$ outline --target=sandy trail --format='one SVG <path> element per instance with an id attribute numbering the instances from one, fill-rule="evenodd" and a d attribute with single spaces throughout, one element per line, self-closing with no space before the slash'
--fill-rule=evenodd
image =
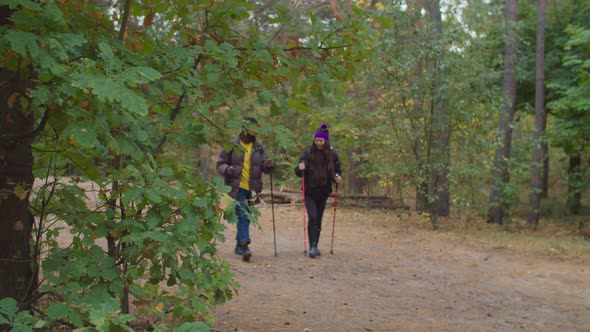
<path id="1" fill-rule="evenodd" d="M 272 218 L 271 207 L 261 207 L 260 229 L 251 229 L 253 259 L 247 263 L 233 253 L 235 230 L 231 224 L 225 233 L 229 241 L 220 245 L 220 255 L 231 263 L 237 280 L 242 286 L 235 298 L 215 309 L 215 331 L 310 331 L 314 332 L 371 331 L 590 331 L 590 267 L 587 261 L 546 257 L 531 257 L 503 248 L 473 248 L 442 234 L 407 226 L 400 218 L 412 218 L 407 216 L 399 216 L 392 211 L 376 211 L 364 209 L 338 208 L 333 255 L 329 254 L 333 215 L 331 210 L 326 212 L 320 243 L 321 257 L 313 259 L 303 255 L 303 233 L 301 208 L 296 206 L 274 206 L 278 256 L 274 257 Z"/>

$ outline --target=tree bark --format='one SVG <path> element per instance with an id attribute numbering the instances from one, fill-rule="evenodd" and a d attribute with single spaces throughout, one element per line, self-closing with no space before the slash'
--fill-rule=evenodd
<path id="1" fill-rule="evenodd" d="M 543 167 L 544 162 L 543 147 L 541 143 L 542 137 L 545 131 L 546 121 L 546 113 L 544 105 L 544 73 L 545 51 L 545 14 L 546 0 L 538 0 L 537 23 L 536 58 L 536 76 L 535 99 L 535 128 L 533 142 L 533 148 L 531 190 L 529 197 L 529 209 L 527 223 L 532 226 L 536 227 L 539 223 L 541 199 L 543 188 Z"/>
<path id="2" fill-rule="evenodd" d="M 0 276 L 0 298 L 11 297 L 15 299 L 20 303 L 29 303 L 30 296 L 34 291 L 35 283 L 33 269 L 33 262 L 30 249 L 30 244 L 33 221 L 33 217 L 29 210 L 29 193 L 33 183 L 32 168 L 33 162 L 30 141 L 24 138 L 16 139 L 7 139 L 9 135 L 30 130 L 33 118 L 24 115 L 20 110 L 11 110 L 6 107 L 6 88 L 1 88 L 0 95 L 2 105 L 0 112 L 0 117 L 4 119 L 9 113 L 15 116 L 11 130 L 5 130 L 6 121 L 0 120 L 0 127 L 3 133 L 0 139 Z M 23 196 L 23 190 L 27 190 Z"/>
<path id="3" fill-rule="evenodd" d="M 541 198 L 547 198 L 548 196 L 549 184 L 549 153 L 548 142 L 544 141 L 540 144 L 542 144 L 543 154 L 543 163 L 542 194 Z M 547 120 L 547 118 L 545 115 L 545 120 Z M 545 127 L 546 129 L 546 125 L 545 123 Z"/>
<path id="4" fill-rule="evenodd" d="M 517 0 L 507 0 L 505 10 L 505 59 L 504 68 L 503 91 L 504 106 L 503 111 L 500 116 L 498 134 L 501 145 L 496 148 L 494 160 L 494 168 L 492 174 L 492 183 L 488 203 L 488 209 L 486 219 L 488 223 L 502 224 L 505 218 L 508 214 L 509 205 L 506 198 L 503 194 L 504 187 L 509 183 L 509 177 L 508 162 L 510 157 L 512 134 L 512 130 L 515 111 L 516 87 L 516 66 L 518 58 L 518 43 L 516 31 L 514 27 L 517 22 L 518 8 L 518 4 Z"/>
<path id="5" fill-rule="evenodd" d="M 348 174 L 347 183 L 348 192 L 354 194 L 360 194 L 365 192 L 364 188 L 367 186 L 368 180 L 358 175 L 358 169 L 361 165 L 363 163 L 354 156 L 362 155 L 362 150 L 357 147 L 349 149 L 349 171 L 346 173 Z"/>
<path id="6" fill-rule="evenodd" d="M 416 187 L 415 204 L 415 209 L 419 212 L 429 212 L 428 206 L 429 208 L 428 201 L 428 179 L 425 173 L 427 170 L 425 165 L 423 161 L 419 161 L 418 166 L 418 171 L 419 173 L 417 177 Z"/>
<path id="7" fill-rule="evenodd" d="M 417 173 L 415 176 L 415 209 L 420 212 L 424 212 L 428 211 L 428 179 L 426 154 L 426 150 L 419 134 L 413 139 L 413 151 L 417 164 Z M 422 1 L 406 1 L 409 14 L 412 18 L 414 29 L 420 30 L 423 29 L 421 12 L 424 6 Z M 424 65 L 422 56 L 417 56 L 412 75 L 408 85 L 411 86 L 413 91 L 420 91 L 419 84 L 423 77 Z M 418 94 L 413 94 L 412 114 L 420 114 L 424 113 L 422 95 Z M 412 45 L 417 44 L 416 36 L 414 35 L 409 39 Z M 413 130 L 418 130 L 416 126 Z"/>
<path id="8" fill-rule="evenodd" d="M 33 184 L 33 159 L 31 147 L 34 122 L 33 112 L 27 108 L 28 103 L 26 99 L 27 91 L 32 86 L 32 82 L 29 78 L 21 77 L 21 73 L 1 70 L 0 77 L 0 231 L 0 299 L 8 297 L 16 299 L 20 304 L 22 309 L 28 307 L 31 299 L 36 290 L 36 283 L 34 263 L 30 247 L 31 236 L 34 220 L 29 208 L 29 197 Z M 0 17 L 1 25 L 7 25 L 7 19 L 11 14 L 7 6 L 1 6 L 0 11 Z"/>
<path id="9" fill-rule="evenodd" d="M 430 164 L 432 165 L 429 189 L 430 195 L 434 195 L 436 199 L 431 209 L 431 215 L 442 216 L 449 216 L 450 196 L 448 185 L 448 177 L 450 165 L 450 116 L 447 108 L 444 103 L 443 80 L 444 75 L 441 67 L 441 63 L 444 58 L 444 48 L 440 46 L 440 51 L 436 50 L 435 56 L 430 65 L 430 70 L 433 78 L 432 85 L 433 115 L 431 123 L 431 137 L 432 151 Z M 428 0 L 426 3 L 426 9 L 433 27 L 434 43 L 440 43 L 443 38 L 443 32 L 440 5 L 439 0 Z M 439 227 L 433 224 L 433 229 Z"/>

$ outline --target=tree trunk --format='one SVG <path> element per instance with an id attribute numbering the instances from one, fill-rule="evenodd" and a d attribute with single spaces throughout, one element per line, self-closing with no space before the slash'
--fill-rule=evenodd
<path id="1" fill-rule="evenodd" d="M 514 28 L 517 22 L 518 6 L 517 0 L 507 0 L 505 11 L 506 22 L 505 33 L 505 56 L 503 90 L 504 108 L 501 114 L 498 129 L 499 140 L 501 144 L 496 150 L 494 160 L 494 169 L 492 173 L 492 184 L 489 197 L 486 221 L 490 223 L 502 224 L 508 213 L 509 204 L 503 194 L 504 187 L 509 183 L 509 178 L 508 161 L 510 157 L 512 133 L 513 122 L 515 110 L 516 88 L 516 70 L 518 46 L 517 34 Z"/>
<path id="2" fill-rule="evenodd" d="M 415 176 L 415 209 L 419 212 L 424 212 L 428 211 L 428 178 L 426 154 L 424 146 L 419 135 L 416 135 L 413 141 L 413 150 L 417 165 L 417 173 Z M 408 11 L 412 18 L 414 28 L 419 30 L 422 29 L 422 13 L 423 6 L 422 1 L 407 1 Z M 418 55 L 409 84 L 413 91 L 420 91 L 419 85 L 423 75 L 423 58 Z M 422 94 L 413 94 L 412 114 L 420 114 L 424 113 L 423 106 Z M 416 37 L 412 36 L 410 39 L 410 44 L 417 44 Z M 416 127 L 412 129 L 418 130 Z"/>
<path id="3" fill-rule="evenodd" d="M 10 297 L 16 299 L 24 309 L 29 306 L 32 295 L 36 290 L 35 269 L 30 247 L 31 235 L 34 220 L 29 208 L 29 195 L 33 185 L 33 159 L 31 146 L 34 121 L 33 112 L 25 107 L 21 102 L 26 95 L 26 90 L 31 86 L 31 81 L 20 77 L 19 73 L 9 72 L 3 69 L 0 73 L 0 107 L 0 279 L 0 298 Z M 0 15 L 5 19 L 7 14 L 2 6 Z"/>
<path id="4" fill-rule="evenodd" d="M 545 131 L 546 119 L 546 113 L 544 105 L 544 73 L 545 51 L 545 0 L 538 0 L 536 54 L 536 76 L 535 99 L 535 128 L 533 142 L 533 151 L 531 189 L 529 200 L 529 209 L 527 223 L 532 226 L 537 226 L 539 222 L 540 210 L 540 204 L 543 188 L 543 166 L 544 162 L 543 147 L 541 143 L 542 137 Z"/>
<path id="5" fill-rule="evenodd" d="M 569 155 L 568 182 L 568 194 L 566 206 L 569 213 L 574 214 L 580 213 L 581 205 L 580 174 L 582 167 L 582 159 L 580 153 L 574 153 Z"/>
<path id="6" fill-rule="evenodd" d="M 364 189 L 367 184 L 368 180 L 358 175 L 358 169 L 362 163 L 361 161 L 357 161 L 358 158 L 353 157 L 356 156 L 362 155 L 362 152 L 360 148 L 351 148 L 349 151 L 349 167 L 347 183 L 348 192 L 354 194 L 359 194 L 364 193 Z"/>
<path id="7" fill-rule="evenodd" d="M 416 203 L 415 209 L 419 212 L 428 212 L 428 181 L 424 175 L 419 175 L 416 185 L 416 193 L 415 197 Z M 425 166 L 419 165 L 418 168 L 418 172 L 423 173 Z"/>
<path id="8" fill-rule="evenodd" d="M 544 141 L 540 144 L 542 144 L 543 154 L 543 165 L 542 192 L 541 197 L 543 198 L 547 198 L 548 196 L 549 178 L 549 153 L 548 142 Z M 547 120 L 547 118 L 545 115 L 545 120 Z M 545 123 L 545 127 L 546 129 L 546 125 Z"/>
<path id="9" fill-rule="evenodd" d="M 432 85 L 433 113 L 433 117 L 431 122 L 432 130 L 431 138 L 432 148 L 431 161 L 430 194 L 436 197 L 431 210 L 431 215 L 444 216 L 449 216 L 450 197 L 448 186 L 448 176 L 450 164 L 450 115 L 444 103 L 444 94 L 442 81 L 444 74 L 441 68 L 441 63 L 444 57 L 444 48 L 437 44 L 436 48 L 440 48 L 440 53 L 437 49 L 436 55 L 430 65 L 430 69 L 433 79 Z M 426 3 L 426 10 L 430 18 L 431 23 L 434 29 L 433 34 L 433 43 L 441 43 L 443 35 L 442 23 L 439 0 L 428 0 Z M 437 225 L 432 224 L 435 229 Z"/>

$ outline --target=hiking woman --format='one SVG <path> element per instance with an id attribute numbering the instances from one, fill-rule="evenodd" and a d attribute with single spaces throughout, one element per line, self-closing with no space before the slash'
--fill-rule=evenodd
<path id="1" fill-rule="evenodd" d="M 332 192 L 332 187 L 333 183 L 337 184 L 342 180 L 341 176 L 342 172 L 338 155 L 330 143 L 329 138 L 329 131 L 326 124 L 322 124 L 315 134 L 313 141 L 309 149 L 305 150 L 295 168 L 295 174 L 299 177 L 304 177 L 304 185 L 305 191 L 304 201 L 308 217 L 307 231 L 310 245 L 309 256 L 314 259 L 317 256 L 321 256 L 318 245 L 322 224 L 322 219 L 328 197 Z"/>

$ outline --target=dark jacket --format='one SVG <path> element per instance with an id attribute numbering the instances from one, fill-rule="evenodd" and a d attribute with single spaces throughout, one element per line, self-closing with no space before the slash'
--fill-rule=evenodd
<path id="1" fill-rule="evenodd" d="M 335 183 L 335 179 L 332 179 L 325 185 L 314 187 L 311 186 L 308 175 L 309 170 L 307 166 L 307 156 L 310 150 L 305 150 L 298 162 L 295 168 L 295 172 L 296 176 L 301 177 L 305 175 L 304 181 L 305 191 L 305 195 L 313 198 L 318 200 L 323 199 L 327 199 L 332 192 L 332 184 Z M 341 165 L 339 160 L 339 156 L 333 147 L 330 147 L 334 164 L 335 175 L 341 175 L 342 173 Z M 306 165 L 306 169 L 303 171 L 299 170 L 298 165 L 303 161 Z"/>
<path id="2" fill-rule="evenodd" d="M 225 180 L 225 184 L 232 188 L 230 195 L 231 197 L 235 198 L 240 184 L 244 160 L 244 152 L 239 148 L 240 144 L 240 140 L 239 135 L 234 138 L 230 141 L 237 147 L 228 152 L 224 150 L 221 152 L 216 165 L 218 173 L 223 176 Z M 269 157 L 265 150 L 263 145 L 256 140 L 254 140 L 250 160 L 250 180 L 249 182 L 250 190 L 260 193 L 262 190 L 262 173 L 269 173 L 274 169 L 272 168 L 266 167 L 265 162 Z M 235 169 L 234 175 L 230 176 L 226 174 L 226 169 L 232 165 Z"/>

